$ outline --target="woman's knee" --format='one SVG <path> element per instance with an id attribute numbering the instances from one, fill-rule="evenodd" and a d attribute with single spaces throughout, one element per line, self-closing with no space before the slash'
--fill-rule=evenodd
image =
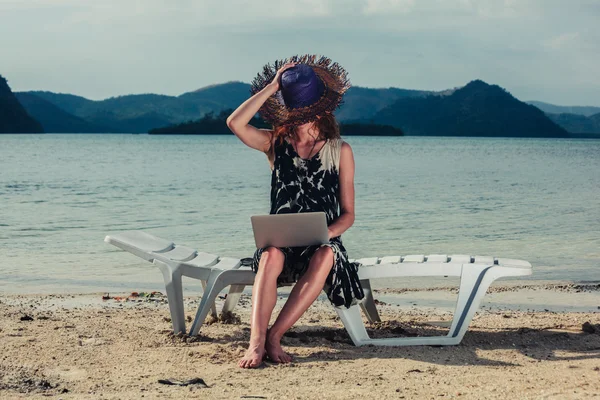
<path id="1" fill-rule="evenodd" d="M 275 247 L 268 247 L 262 252 L 261 256 L 260 265 L 264 268 L 270 270 L 278 270 L 280 273 L 285 260 L 285 256 L 283 252 L 279 248 Z"/>
<path id="2" fill-rule="evenodd" d="M 323 246 L 316 251 L 311 258 L 311 265 L 315 268 L 324 268 L 328 270 L 333 266 L 335 259 L 335 255 L 332 248 L 328 246 Z"/>

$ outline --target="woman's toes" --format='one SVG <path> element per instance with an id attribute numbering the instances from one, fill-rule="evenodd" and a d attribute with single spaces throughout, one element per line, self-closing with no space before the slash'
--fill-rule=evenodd
<path id="1" fill-rule="evenodd" d="M 242 368 L 253 368 L 258 366 L 262 361 L 265 355 L 265 351 L 264 347 L 261 348 L 260 346 L 250 345 L 243 358 L 238 362 L 238 366 Z"/>

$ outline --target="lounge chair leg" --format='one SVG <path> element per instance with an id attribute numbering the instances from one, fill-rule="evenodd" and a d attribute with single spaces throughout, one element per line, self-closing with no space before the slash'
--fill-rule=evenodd
<path id="1" fill-rule="evenodd" d="M 337 312 L 354 344 L 358 346 L 369 340 L 369 337 L 363 322 L 361 314 L 358 306 L 354 305 L 347 309 L 344 307 L 335 307 L 336 311 Z"/>
<path id="2" fill-rule="evenodd" d="M 219 317 L 218 316 L 215 301 L 213 301 L 210 307 L 211 311 L 211 317 L 212 315 L 215 319 Z M 206 280 L 201 280 L 201 284 L 203 289 L 203 297 L 206 292 L 207 282 Z"/>
<path id="3" fill-rule="evenodd" d="M 232 312 L 238 303 L 240 297 L 246 285 L 231 285 L 229 292 L 228 292 L 226 300 L 221 313 Z"/>
<path id="4" fill-rule="evenodd" d="M 215 269 L 210 272 L 206 287 L 207 289 L 203 295 L 195 318 L 190 331 L 190 336 L 196 336 L 208 313 L 210 304 L 214 302 L 214 300 L 223 288 L 233 284 L 246 286 L 254 283 L 255 277 L 255 273 L 251 271 L 231 270 L 219 270 Z"/>
<path id="5" fill-rule="evenodd" d="M 189 334 L 191 336 L 197 335 L 200 327 L 205 320 L 210 308 L 210 304 L 212 304 L 217 296 L 224 287 L 223 282 L 219 278 L 223 271 L 212 271 L 206 284 L 207 290 L 204 292 Z"/>
<path id="6" fill-rule="evenodd" d="M 498 277 L 492 266 L 481 266 L 475 267 L 471 265 L 463 266 L 463 273 L 461 277 L 460 288 L 453 320 L 447 337 L 452 337 L 458 343 L 461 341 L 465 334 L 490 284 Z"/>
<path id="7" fill-rule="evenodd" d="M 370 280 L 360 280 L 365 296 L 360 305 L 367 319 L 371 323 L 380 322 L 381 320 L 377 309 L 375 304 L 371 286 L 370 284 Z"/>
<path id="8" fill-rule="evenodd" d="M 170 311 L 172 324 L 174 333 L 185 332 L 185 317 L 182 284 L 182 277 L 177 271 L 173 271 L 169 265 L 154 259 L 153 263 L 162 271 Z"/>

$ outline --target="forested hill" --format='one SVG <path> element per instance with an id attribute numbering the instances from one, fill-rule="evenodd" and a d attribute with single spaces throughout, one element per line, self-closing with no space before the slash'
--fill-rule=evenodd
<path id="1" fill-rule="evenodd" d="M 198 120 L 156 129 L 149 130 L 149 134 L 183 134 L 190 135 L 213 134 L 232 134 L 226 123 L 227 118 L 233 111 L 233 109 L 227 109 L 222 111 L 217 115 L 210 113 Z M 347 136 L 352 135 L 375 136 L 402 136 L 403 133 L 401 129 L 389 126 L 373 124 L 357 123 L 353 123 L 347 124 L 342 122 L 340 125 L 340 131 L 342 135 Z M 249 122 L 253 127 L 272 129 L 271 125 L 266 123 L 260 118 L 255 117 Z"/>
<path id="2" fill-rule="evenodd" d="M 44 133 L 41 124 L 29 115 L 12 92 L 5 78 L 0 75 L 0 133 Z"/>
<path id="3" fill-rule="evenodd" d="M 25 108 L 29 114 L 42 124 L 43 128 L 46 133 L 102 133 L 111 132 L 112 128 L 94 124 L 71 114 L 38 96 L 27 92 L 17 92 L 15 94 L 18 100 Z"/>
<path id="4" fill-rule="evenodd" d="M 548 117 L 564 128 L 569 132 L 583 134 L 593 134 L 596 138 L 600 133 L 600 113 L 595 114 L 590 116 L 586 116 L 579 114 L 564 113 L 558 114 L 553 114 L 547 113 Z"/>
<path id="5" fill-rule="evenodd" d="M 344 102 L 334 113 L 348 134 L 375 134 L 375 125 L 382 129 L 381 135 L 397 135 L 398 131 L 389 129 L 389 127 L 400 129 L 407 135 L 549 137 L 595 137 L 598 133 L 597 115 L 581 116 L 565 114 L 553 115 L 542 113 L 548 109 L 564 110 L 568 108 L 537 102 L 538 108 L 520 101 L 501 87 L 476 80 L 462 87 L 437 92 L 396 88 L 369 88 L 353 86 L 344 94 Z M 197 133 L 227 129 L 217 121 L 212 121 L 219 112 L 236 108 L 250 97 L 250 84 L 237 81 L 230 81 L 225 83 L 212 85 L 177 96 L 146 94 L 120 96 L 98 101 L 74 95 L 40 91 L 16 93 L 27 113 L 41 123 L 45 132 L 117 132 L 140 133 L 165 127 L 165 131 L 173 132 L 173 126 L 177 126 L 176 130 Z M 594 111 L 595 107 L 570 107 L 573 113 Z"/>
<path id="6" fill-rule="evenodd" d="M 421 98 L 402 98 L 377 113 L 371 120 L 376 123 L 390 125 L 402 128 L 407 135 L 454 136 L 509 137 L 569 137 L 568 132 L 553 122 L 538 108 L 518 100 L 505 90 L 496 85 L 490 85 L 480 80 L 476 80 L 446 96 L 433 95 Z"/>
<path id="7" fill-rule="evenodd" d="M 41 115 L 44 128 L 47 132 L 69 132 L 78 130 L 83 133 L 99 131 L 99 127 L 104 127 L 104 132 L 146 132 L 151 129 L 194 121 L 209 113 L 218 113 L 226 109 L 236 108 L 250 97 L 250 84 L 237 81 L 230 81 L 220 84 L 211 85 L 177 96 L 149 94 L 125 95 L 97 101 L 74 95 L 44 91 L 34 91 L 17 93 L 23 100 L 23 105 L 31 115 Z M 352 86 L 344 96 L 344 103 L 334 112 L 339 121 L 354 119 L 366 119 L 396 100 L 405 97 L 420 97 L 439 92 L 402 89 L 398 88 L 383 88 L 375 89 Z M 57 107 L 52 109 L 49 105 Z"/>

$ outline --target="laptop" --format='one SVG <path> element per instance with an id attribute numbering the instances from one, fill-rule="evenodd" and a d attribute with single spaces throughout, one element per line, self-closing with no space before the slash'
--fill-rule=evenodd
<path id="1" fill-rule="evenodd" d="M 301 213 L 271 214 L 251 216 L 251 221 L 254 233 L 255 242 L 258 249 L 270 246 L 279 247 L 297 247 L 321 244 L 329 242 L 328 228 L 325 212 L 305 212 Z"/>

